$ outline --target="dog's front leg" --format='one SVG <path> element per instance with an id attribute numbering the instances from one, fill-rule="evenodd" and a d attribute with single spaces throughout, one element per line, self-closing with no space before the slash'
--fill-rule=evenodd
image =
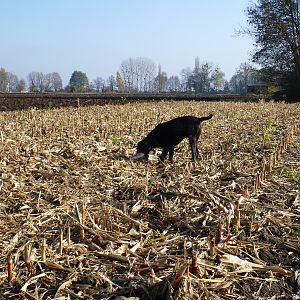
<path id="1" fill-rule="evenodd" d="M 200 158 L 199 157 L 199 151 L 196 143 L 196 159 Z"/>
<path id="2" fill-rule="evenodd" d="M 172 162 L 173 162 L 174 148 L 175 147 L 173 147 L 169 149 L 169 161 Z"/>
<path id="3" fill-rule="evenodd" d="M 168 148 L 164 148 L 163 147 L 162 152 L 160 156 L 160 160 L 163 161 L 164 161 L 164 160 L 166 157 L 169 151 L 169 149 Z"/>

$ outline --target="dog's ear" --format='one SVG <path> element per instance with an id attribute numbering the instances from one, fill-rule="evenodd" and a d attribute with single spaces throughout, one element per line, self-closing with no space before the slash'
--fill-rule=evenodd
<path id="1" fill-rule="evenodd" d="M 140 152 L 144 152 L 147 147 L 147 142 L 144 140 L 142 140 L 138 142 L 137 147 L 137 151 Z"/>
<path id="2" fill-rule="evenodd" d="M 149 142 L 145 139 L 141 141 L 138 143 L 138 146 L 145 148 L 147 148 L 149 146 Z"/>

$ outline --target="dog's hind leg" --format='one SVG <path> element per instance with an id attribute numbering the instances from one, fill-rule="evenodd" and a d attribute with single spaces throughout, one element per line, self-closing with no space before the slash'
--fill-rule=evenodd
<path id="1" fill-rule="evenodd" d="M 199 138 L 201 134 L 201 130 L 202 129 L 198 130 L 196 135 L 195 142 L 196 155 L 196 159 L 200 158 L 199 157 L 198 142 Z"/>
<path id="2" fill-rule="evenodd" d="M 198 155 L 197 142 L 195 137 L 191 136 L 187 139 L 189 139 L 190 146 L 192 154 L 192 158 L 195 162 L 197 159 Z"/>

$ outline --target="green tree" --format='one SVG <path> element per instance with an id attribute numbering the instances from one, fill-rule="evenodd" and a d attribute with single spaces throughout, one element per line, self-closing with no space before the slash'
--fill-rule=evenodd
<path id="1" fill-rule="evenodd" d="M 203 92 L 205 92 L 209 93 L 210 91 L 211 79 L 211 75 L 213 67 L 212 63 L 206 62 L 202 64 L 201 69 L 201 79 L 203 88 Z"/>
<path id="2" fill-rule="evenodd" d="M 70 91 L 79 92 L 83 92 L 87 90 L 89 85 L 88 77 L 87 77 L 86 73 L 84 73 L 80 71 L 74 71 L 71 76 L 69 83 L 69 87 Z"/>
<path id="3" fill-rule="evenodd" d="M 225 78 L 225 73 L 217 66 L 214 70 L 211 77 L 211 81 L 214 89 L 214 91 L 220 91 L 224 86 L 225 81 L 224 76 Z"/>
<path id="4" fill-rule="evenodd" d="M 291 78 L 298 85 L 300 93 L 300 9 L 299 0 L 257 0 L 247 9 L 247 13 L 249 28 L 247 31 L 254 39 L 256 50 L 253 56 L 253 60 L 261 65 L 264 77 L 270 81 L 274 80 L 283 84 L 287 84 L 286 79 L 291 83 Z"/>
<path id="5" fill-rule="evenodd" d="M 206 93 L 210 92 L 211 79 L 211 75 L 213 68 L 213 67 L 212 63 L 206 62 L 204 62 L 200 65 L 198 56 L 197 58 L 196 56 L 195 62 L 195 66 L 192 75 L 190 79 L 191 80 L 193 89 L 195 93 Z"/>

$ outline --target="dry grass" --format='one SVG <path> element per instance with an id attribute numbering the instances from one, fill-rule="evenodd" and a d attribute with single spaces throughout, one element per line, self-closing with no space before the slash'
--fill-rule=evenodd
<path id="1" fill-rule="evenodd" d="M 279 103 L 160 102 L 114 106 L 88 107 L 53 110 L 30 110 L 19 112 L 0 112 L 0 151 L 0 232 L 1 236 L 0 265 L 1 294 L 8 299 L 117 299 L 119 295 L 138 299 L 240 299 L 280 297 L 286 299 L 297 292 L 300 247 L 298 239 L 300 230 L 299 205 L 300 129 L 300 105 Z M 174 163 L 132 162 L 125 159 L 135 152 L 135 145 L 159 122 L 181 115 L 191 114 L 201 116 L 212 113 L 216 116 L 206 124 L 199 146 L 201 160 L 192 164 L 187 141 L 180 144 L 175 151 Z"/>

